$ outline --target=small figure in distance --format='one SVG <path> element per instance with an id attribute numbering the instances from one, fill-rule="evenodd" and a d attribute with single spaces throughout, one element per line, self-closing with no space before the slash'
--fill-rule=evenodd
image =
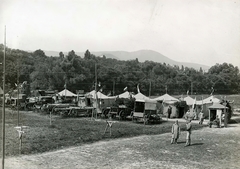
<path id="1" fill-rule="evenodd" d="M 172 126 L 172 135 L 171 144 L 175 144 L 173 143 L 177 144 L 177 141 L 179 137 L 180 133 L 180 127 L 178 123 L 178 120 L 176 120 L 174 124 Z"/>
<path id="2" fill-rule="evenodd" d="M 192 127 L 191 120 L 188 120 L 186 126 L 187 135 L 186 136 L 186 142 L 185 147 L 191 145 L 191 133 Z"/>
<path id="3" fill-rule="evenodd" d="M 200 119 L 199 124 L 201 124 L 202 126 L 204 119 L 204 115 L 202 111 L 202 109 L 199 114 L 199 121 Z"/>
<path id="4" fill-rule="evenodd" d="M 216 124 L 219 129 L 220 127 L 220 120 L 218 116 L 219 115 L 216 115 L 216 119 L 214 121 Z"/>

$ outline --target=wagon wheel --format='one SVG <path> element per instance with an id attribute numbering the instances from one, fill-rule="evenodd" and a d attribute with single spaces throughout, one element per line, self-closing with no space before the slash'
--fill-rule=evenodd
<path id="1" fill-rule="evenodd" d="M 77 117 L 78 115 L 78 111 L 76 110 L 74 110 L 74 117 Z"/>
<path id="2" fill-rule="evenodd" d="M 67 116 L 68 114 L 68 112 L 64 110 L 60 111 L 60 117 L 63 118 Z"/>

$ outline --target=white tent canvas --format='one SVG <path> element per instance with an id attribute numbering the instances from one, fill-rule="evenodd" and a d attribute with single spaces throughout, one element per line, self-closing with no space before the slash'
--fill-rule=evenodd
<path id="1" fill-rule="evenodd" d="M 207 98 L 199 101 L 197 101 L 198 106 L 199 105 L 203 104 L 216 103 L 220 103 L 220 100 L 219 99 L 214 97 L 215 96 L 211 96 Z"/>
<path id="2" fill-rule="evenodd" d="M 203 103 L 210 103 L 211 102 L 216 103 L 220 103 L 220 99 L 213 97 L 215 96 L 211 96 L 203 100 Z"/>
<path id="3" fill-rule="evenodd" d="M 194 105 L 193 104 L 195 100 L 196 99 L 194 99 L 189 96 L 188 96 L 184 98 L 184 102 L 185 100 L 188 106 L 190 105 Z"/>
<path id="4" fill-rule="evenodd" d="M 150 98 L 146 96 L 139 92 L 138 94 L 134 95 L 134 98 L 139 99 L 145 100 L 149 100 Z"/>
<path id="5" fill-rule="evenodd" d="M 133 96 L 130 92 L 126 91 L 125 92 L 117 96 L 120 98 L 130 98 L 131 94 L 133 98 Z"/>
<path id="6" fill-rule="evenodd" d="M 97 94 L 98 99 L 108 99 L 112 97 L 109 97 L 98 91 Z M 96 93 L 94 89 L 93 91 L 92 91 L 86 94 L 89 95 L 92 97 L 90 98 L 96 99 Z"/>
<path id="7" fill-rule="evenodd" d="M 180 101 L 178 99 L 171 96 L 167 94 L 165 94 L 161 96 L 154 99 L 155 100 L 160 101 L 164 101 L 162 100 L 167 101 Z"/>
<path id="8" fill-rule="evenodd" d="M 58 95 L 63 96 L 69 97 L 73 97 L 77 96 L 77 95 L 66 89 L 64 89 L 64 90 L 58 93 Z"/>

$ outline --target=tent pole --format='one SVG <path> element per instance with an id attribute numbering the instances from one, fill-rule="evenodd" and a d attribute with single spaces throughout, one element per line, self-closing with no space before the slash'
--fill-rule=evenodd
<path id="1" fill-rule="evenodd" d="M 149 91 L 149 98 L 151 95 L 151 81 L 150 79 Z"/>
<path id="2" fill-rule="evenodd" d="M 95 62 L 95 87 L 96 101 L 96 120 L 97 118 L 97 108 L 98 104 L 97 91 L 97 65 Z"/>
<path id="3" fill-rule="evenodd" d="M 2 62 L 3 66 L 3 94 L 2 109 L 2 169 L 4 169 L 5 151 L 5 66 L 6 50 L 6 27 L 5 25 L 4 38 L 4 49 L 3 64 Z"/>
<path id="4" fill-rule="evenodd" d="M 17 71 L 17 126 L 19 126 L 19 120 L 20 122 L 19 118 L 20 120 L 19 115 L 19 57 L 17 60 L 18 73 Z"/>

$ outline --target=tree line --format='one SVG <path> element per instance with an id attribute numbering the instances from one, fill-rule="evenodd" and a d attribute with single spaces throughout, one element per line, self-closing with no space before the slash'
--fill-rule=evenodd
<path id="1" fill-rule="evenodd" d="M 103 56 L 99 57 L 94 55 L 87 49 L 84 56 L 78 56 L 73 50 L 68 52 L 65 56 L 63 52 L 59 52 L 59 57 L 49 57 L 45 55 L 44 51 L 40 49 L 33 52 L 29 52 L 17 49 L 6 48 L 6 90 L 9 91 L 16 88 L 16 84 L 26 82 L 24 93 L 30 94 L 30 91 L 38 89 L 45 90 L 63 90 L 66 84 L 67 89 L 76 93 L 77 90 L 82 90 L 88 92 L 94 89 L 95 82 L 95 78 L 97 75 L 97 80 L 101 85 L 102 92 L 106 94 L 116 95 L 122 93 L 124 88 L 127 87 L 130 92 L 137 93 L 137 85 L 139 84 L 140 91 L 146 95 L 161 95 L 167 93 L 176 95 L 181 94 L 185 95 L 187 91 L 191 94 L 209 94 L 214 91 L 214 94 L 237 94 L 240 90 L 240 76 L 238 67 L 235 67 L 231 64 L 226 63 L 220 64 L 216 64 L 210 68 L 206 73 L 201 68 L 198 70 L 184 66 L 180 67 L 175 65 L 174 66 L 164 63 L 159 63 L 151 61 L 139 62 L 137 58 L 134 60 L 121 61 Z M 0 54 L 0 59 L 3 59 L 3 51 Z M 0 45 L 1 52 L 3 50 L 3 45 Z M 2 71 L 0 71 L 0 76 L 2 76 Z"/>

